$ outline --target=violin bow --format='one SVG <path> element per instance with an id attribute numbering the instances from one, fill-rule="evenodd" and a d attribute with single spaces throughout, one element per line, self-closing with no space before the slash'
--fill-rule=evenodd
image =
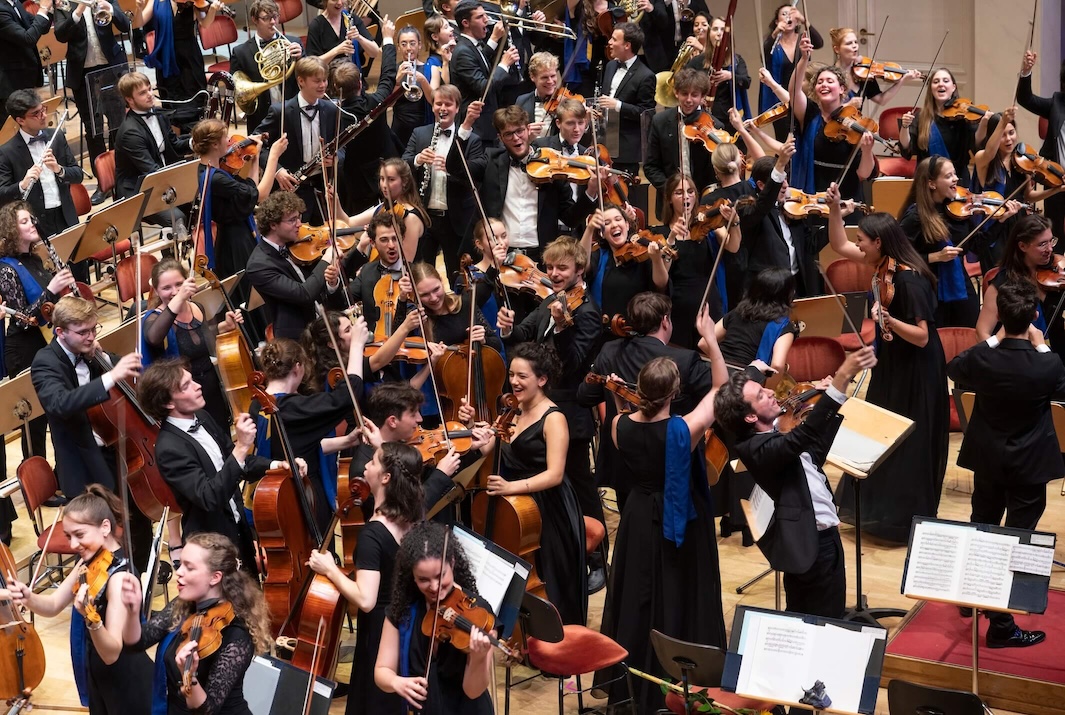
<path id="1" fill-rule="evenodd" d="M 119 436 L 117 446 L 118 486 L 123 512 L 122 518 L 124 533 L 124 542 L 127 558 L 131 565 L 133 560 L 133 550 L 130 525 L 130 511 L 128 479 L 129 475 L 126 453 L 127 436 L 126 429 L 125 410 L 118 410 L 118 424 L 116 425 Z"/>
<path id="2" fill-rule="evenodd" d="M 473 328 L 476 321 L 476 283 L 473 278 L 472 266 L 466 268 L 467 274 L 467 280 L 470 290 L 470 304 L 468 338 L 467 382 L 465 399 L 468 406 L 473 404 L 472 394 L 473 390 L 474 352 Z"/>
<path id="3" fill-rule="evenodd" d="M 352 314 L 354 310 L 354 306 L 347 288 L 348 283 L 342 263 L 339 259 L 340 255 L 335 237 L 335 218 L 331 218 L 333 229 L 328 232 L 330 246 L 333 250 L 334 258 L 339 273 L 340 289 L 344 296 L 347 306 L 345 312 Z M 323 217 L 335 217 L 336 204 L 324 201 L 320 191 L 315 187 L 314 195 L 319 211 Z M 323 184 L 329 186 L 327 172 L 323 172 Z M 334 194 L 336 194 L 337 183 L 332 183 Z M 335 212 L 330 214 L 330 209 Z"/>
<path id="4" fill-rule="evenodd" d="M 442 581 L 443 573 L 447 565 L 447 557 L 451 530 L 448 526 L 445 531 L 441 560 L 441 565 L 438 580 L 436 603 L 434 607 L 434 613 L 432 631 L 430 638 L 429 649 L 426 661 L 426 668 L 424 676 L 427 685 L 434 654 L 436 642 L 436 633 L 440 612 L 440 604 L 443 598 L 442 585 Z M 412 710 L 408 707 L 408 713 L 413 714 Z"/>
<path id="5" fill-rule="evenodd" d="M 683 203 L 682 215 L 685 229 L 689 229 L 689 209 L 686 194 L 689 178 L 685 158 L 685 149 L 687 149 L 690 157 L 690 146 L 687 146 L 688 141 L 684 134 L 684 117 L 678 105 L 678 141 L 679 163 L 681 178 L 681 182 L 680 186 L 682 191 Z M 672 200 L 672 197 L 667 197 L 667 200 Z"/>
<path id="6" fill-rule="evenodd" d="M 841 296 L 837 293 L 820 261 L 814 261 L 830 293 L 834 298 L 844 317 L 848 325 L 857 337 L 859 342 L 863 348 L 868 347 L 861 335 L 860 331 L 851 318 L 844 305 Z"/>
<path id="7" fill-rule="evenodd" d="M 1020 192 L 1024 188 L 1028 185 L 1028 181 L 1022 181 L 1004 200 L 1002 206 L 987 214 L 981 222 L 976 227 L 971 230 L 967 236 L 954 247 L 962 248 L 974 235 L 980 231 L 982 227 L 992 219 L 996 217 L 1005 206 L 1005 202 L 1010 200 Z"/>
<path id="8" fill-rule="evenodd" d="M 1038 7 L 1038 0 L 1034 0 L 1032 18 L 1030 22 L 1030 28 L 1029 37 L 1026 45 L 1025 52 L 1026 53 L 1031 50 L 1034 42 L 1034 38 L 1035 22 L 1037 17 Z M 1018 70 L 1018 81 L 1015 87 L 1015 92 L 1011 106 L 1015 106 L 1017 103 L 1019 84 L 1021 77 L 1021 70 Z M 1023 53 L 1022 55 L 1022 66 L 1023 64 Z"/>
<path id="9" fill-rule="evenodd" d="M 141 246 L 139 240 L 133 246 L 135 261 L 135 277 L 137 289 L 134 299 L 135 306 L 136 334 L 136 351 L 139 352 L 143 349 L 143 304 L 141 292 L 142 278 Z M 194 267 L 196 262 L 195 251 L 194 249 L 193 264 L 193 271 L 189 273 L 194 277 L 195 273 Z"/>
<path id="10" fill-rule="evenodd" d="M 733 205 L 733 215 L 726 224 L 725 228 L 726 234 L 726 239 L 720 245 L 703 295 L 699 303 L 697 311 L 701 311 L 702 307 L 707 301 L 723 255 L 728 238 L 727 234 L 730 232 L 735 220 L 738 218 L 738 208 Z"/>
<path id="11" fill-rule="evenodd" d="M 761 2 L 754 2 L 756 21 L 756 25 L 759 33 L 764 26 L 763 21 Z M 759 50 L 762 68 L 767 68 L 764 44 L 764 40 L 760 40 L 757 44 Z M 761 82 L 759 82 L 759 91 L 761 87 Z"/>
<path id="12" fill-rule="evenodd" d="M 929 70 L 926 74 L 924 80 L 913 105 L 910 111 L 911 115 L 917 109 L 921 96 L 926 89 L 934 71 L 936 63 L 950 31 L 949 27 L 945 32 L 940 44 L 930 66 Z"/>
<path id="13" fill-rule="evenodd" d="M 878 48 L 883 36 L 890 14 L 887 14 L 885 17 L 877 37 L 870 60 L 870 72 L 871 72 L 878 52 Z M 869 84 L 869 77 L 863 82 L 861 90 L 859 94 L 859 114 L 864 108 L 865 97 Z"/>
<path id="14" fill-rule="evenodd" d="M 503 38 L 501 38 L 493 56 L 493 62 L 488 72 L 488 79 L 480 101 L 485 102 L 494 82 L 495 70 L 499 65 L 503 55 L 511 41 L 510 36 L 510 26 L 500 13 L 500 21 L 503 25 L 505 32 Z M 479 48 L 475 48 L 479 52 Z"/>
<path id="15" fill-rule="evenodd" d="M 195 270 L 196 257 L 198 254 L 198 246 L 199 242 L 196 237 L 196 231 L 199 230 L 202 237 L 204 229 L 202 225 L 205 218 L 203 211 L 206 193 L 208 189 L 208 179 L 210 172 L 211 166 L 205 166 L 203 181 L 200 185 L 200 191 L 195 202 L 194 210 L 196 214 L 196 220 L 191 227 L 192 250 L 189 269 L 191 275 Z M 140 285 L 138 278 L 138 288 Z M 140 242 L 140 236 L 137 241 Z M 204 245 L 206 251 L 206 242 Z"/>
<path id="16" fill-rule="evenodd" d="M 331 326 L 326 308 L 319 304 L 319 314 L 325 326 L 328 338 L 332 346 L 339 365 L 343 369 L 344 377 L 344 381 L 352 401 L 353 410 L 358 428 L 361 429 L 364 423 L 363 415 L 346 367 L 347 361 L 343 360 L 338 342 Z"/>
<path id="17" fill-rule="evenodd" d="M 458 139 L 456 130 L 456 139 L 453 143 L 453 147 L 457 150 L 472 192 L 478 212 L 485 228 L 489 243 L 493 247 L 498 244 L 498 239 L 487 216 L 477 187 L 468 164 L 464 149 Z M 500 280 L 499 286 L 505 306 L 509 310 L 513 310 L 506 287 Z M 490 251 L 489 260 L 496 268 L 498 273 L 502 267 L 495 257 L 494 251 Z"/>
<path id="18" fill-rule="evenodd" d="M 321 651 L 321 640 L 322 634 L 325 629 L 325 621 L 324 616 L 320 616 L 315 638 L 314 650 L 312 654 L 311 668 L 308 674 L 309 678 L 302 711 L 303 715 L 310 715 L 312 707 L 314 690 L 314 686 L 316 682 L 316 671 Z"/>

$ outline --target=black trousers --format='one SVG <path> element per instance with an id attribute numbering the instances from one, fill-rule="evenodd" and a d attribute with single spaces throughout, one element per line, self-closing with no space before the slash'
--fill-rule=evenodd
<path id="1" fill-rule="evenodd" d="M 1005 527 L 1034 530 L 1046 507 L 1046 484 L 1009 485 L 983 478 L 977 472 L 974 476 L 974 487 L 971 499 L 972 512 L 970 521 L 974 523 L 1000 525 L 1005 514 Z M 1007 637 L 1015 628 L 1014 617 L 1008 613 L 986 611 L 990 624 L 988 633 Z"/>
<path id="2" fill-rule="evenodd" d="M 417 261 L 422 261 L 434 265 L 438 252 L 442 252 L 446 268 L 446 273 L 449 278 L 457 274 L 460 269 L 460 250 L 463 237 L 455 232 L 449 215 L 447 211 L 428 210 L 430 221 L 419 241 L 416 255 Z"/>
<path id="3" fill-rule="evenodd" d="M 818 533 L 819 538 L 818 553 L 812 566 L 803 574 L 784 573 L 783 580 L 786 596 L 786 606 L 789 611 L 831 618 L 842 618 L 846 609 L 846 588 L 845 559 L 838 527 L 832 527 Z"/>

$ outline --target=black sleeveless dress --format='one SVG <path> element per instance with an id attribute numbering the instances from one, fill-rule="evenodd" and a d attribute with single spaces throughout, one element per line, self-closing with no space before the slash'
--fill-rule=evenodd
<path id="1" fill-rule="evenodd" d="M 585 566 L 585 534 L 583 518 L 575 493 L 567 477 L 563 477 L 562 483 L 555 487 L 531 494 L 539 509 L 542 523 L 541 544 L 536 556 L 536 565 L 540 578 L 544 581 L 548 598 L 558 610 L 564 624 L 586 625 L 587 619 L 587 572 Z M 543 429 L 544 421 L 549 414 L 560 411 L 556 405 L 548 409 L 537 423 L 528 427 L 508 443 L 502 443 L 502 476 L 509 481 L 518 481 L 532 477 L 547 469 L 547 447 Z"/>

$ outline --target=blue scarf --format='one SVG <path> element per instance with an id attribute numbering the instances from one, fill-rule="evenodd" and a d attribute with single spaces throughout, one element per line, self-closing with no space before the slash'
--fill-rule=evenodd
<path id="1" fill-rule="evenodd" d="M 1042 303 L 1037 302 L 1037 318 L 1032 323 L 1035 328 L 1044 334 L 1047 332 L 1047 325 Z"/>
<path id="2" fill-rule="evenodd" d="M 89 703 L 88 690 L 88 646 L 89 638 L 84 618 L 76 609 L 72 607 L 70 625 L 70 644 L 72 667 L 79 698 L 83 707 L 87 707 Z"/>
<path id="3" fill-rule="evenodd" d="M 175 76 L 179 74 L 174 38 L 173 18 L 173 10 L 169 0 L 155 0 L 153 17 L 149 27 L 156 32 L 153 50 L 144 57 L 146 66 L 155 69 L 165 78 Z"/>
<path id="4" fill-rule="evenodd" d="M 564 47 L 563 58 L 568 68 L 562 80 L 563 84 L 580 83 L 590 64 L 591 49 L 582 22 L 576 39 L 572 40 L 567 37 L 564 41 Z M 572 19 L 568 4 L 564 8 L 563 21 L 568 28 Z"/>
<path id="5" fill-rule="evenodd" d="M 742 114 L 743 118 L 748 119 L 753 118 L 746 90 L 740 90 L 734 81 L 735 77 L 735 73 L 734 64 L 722 68 L 733 73 L 733 79 L 728 82 L 730 94 L 730 102 L 735 101 L 735 106 Z"/>
<path id="6" fill-rule="evenodd" d="M 779 80 L 782 75 L 784 65 L 787 59 L 782 46 L 778 43 L 772 52 L 769 59 L 769 70 L 773 78 Z M 779 100 L 769 87 L 762 83 L 759 93 L 759 112 L 764 112 L 779 103 Z"/>
<path id="7" fill-rule="evenodd" d="M 687 523 L 696 518 L 697 513 L 692 500 L 691 486 L 693 462 L 690 431 L 682 416 L 673 415 L 669 419 L 667 426 L 665 460 L 665 482 L 663 492 L 663 536 L 677 547 L 683 546 Z M 694 460 L 696 465 L 696 476 L 705 496 L 709 502 L 709 491 L 705 476 L 705 466 L 701 460 Z"/>
<path id="8" fill-rule="evenodd" d="M 18 277 L 29 305 L 34 305 L 38 300 L 42 294 L 44 289 L 37 281 L 23 264 L 15 258 L 10 256 L 0 258 L 0 261 L 6 264 L 14 269 Z"/>
<path id="9" fill-rule="evenodd" d="M 928 147 L 928 153 L 930 156 L 935 155 L 946 158 L 950 158 L 947 147 L 934 118 L 933 119 L 930 128 Z"/>
<path id="10" fill-rule="evenodd" d="M 790 324 L 790 317 L 786 315 L 771 322 L 767 323 L 764 329 L 756 355 L 756 359 L 761 360 L 767 364 L 770 364 L 775 343 L 779 337 L 783 334 L 785 329 Z"/>
<path id="11" fill-rule="evenodd" d="M 208 175 L 205 183 L 202 178 L 203 167 L 199 168 L 200 183 L 201 187 L 205 186 L 206 189 L 201 199 L 201 217 L 203 241 L 203 253 L 208 257 L 208 269 L 215 270 L 215 259 L 213 225 L 213 198 L 212 183 L 214 174 L 217 170 L 212 167 L 206 167 Z M 258 237 L 258 230 L 252 214 L 248 214 L 246 220 L 252 235 Z"/>
<path id="12" fill-rule="evenodd" d="M 806 192 L 815 192 L 814 163 L 814 143 L 817 135 L 825 125 L 820 111 L 814 111 L 813 116 L 804 129 L 798 140 L 794 157 L 794 168 L 791 179 L 791 186 Z"/>
<path id="13" fill-rule="evenodd" d="M 179 628 L 168 633 L 158 645 L 154 665 L 151 715 L 168 715 L 168 681 L 166 671 L 164 654 L 172 642 L 180 632 Z"/>
<path id="14" fill-rule="evenodd" d="M 147 319 L 154 313 L 161 313 L 161 308 L 146 312 L 142 319 L 143 330 L 140 350 L 142 357 L 142 364 L 145 368 L 153 362 L 149 352 L 154 348 L 147 343 Z M 164 345 L 164 354 L 166 358 L 175 358 L 179 357 L 176 330 L 173 323 L 168 331 Z"/>
<path id="15" fill-rule="evenodd" d="M 607 251 L 601 244 L 598 248 L 599 252 L 599 259 L 593 279 L 588 283 L 588 287 L 597 305 L 601 307 L 603 303 L 602 299 L 603 285 L 610 257 Z"/>
<path id="16" fill-rule="evenodd" d="M 966 284 L 967 278 L 965 270 L 961 264 L 964 257 L 960 255 L 947 262 L 943 262 L 932 264 L 936 268 L 937 286 L 937 295 L 939 302 L 952 302 L 963 301 L 967 299 L 967 293 Z M 941 250 L 941 248 L 954 245 L 949 239 L 940 244 L 937 250 Z"/>
<path id="17" fill-rule="evenodd" d="M 400 640 L 399 675 L 402 677 L 410 677 L 410 647 L 416 619 L 417 612 L 417 608 L 416 604 L 411 604 L 408 616 L 400 623 L 398 628 Z"/>
<path id="18" fill-rule="evenodd" d="M 338 474 L 338 454 L 326 455 L 319 446 L 319 468 L 324 492 L 331 511 L 335 511 L 336 505 Z M 331 392 L 332 388 L 327 379 L 324 386 L 324 392 Z M 336 431 L 335 426 L 325 437 L 336 437 Z"/>

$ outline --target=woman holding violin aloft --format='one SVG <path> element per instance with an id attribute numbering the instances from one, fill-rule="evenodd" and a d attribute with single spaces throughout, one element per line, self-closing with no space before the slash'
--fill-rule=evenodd
<path id="1" fill-rule="evenodd" d="M 870 58 L 862 58 L 857 34 L 850 28 L 832 28 L 829 33 L 835 58 L 835 65 L 843 71 L 849 95 L 848 102 L 858 110 L 862 109 L 862 102 L 857 99 L 860 95 L 881 107 L 886 106 L 902 87 L 906 80 L 920 80 L 922 76 L 920 70 L 899 68 L 898 72 L 875 74 L 875 68 L 869 66 Z M 876 76 L 882 76 L 893 83 L 887 90 L 881 89 Z"/>
<path id="2" fill-rule="evenodd" d="M 798 124 L 799 133 L 796 137 L 796 152 L 791 185 L 807 193 L 824 191 L 830 183 L 839 182 L 841 195 L 847 199 L 861 199 L 861 182 L 873 176 L 876 169 L 876 161 L 873 151 L 874 135 L 867 131 L 859 135 L 853 132 L 843 132 L 844 140 L 832 140 L 843 131 L 838 121 L 834 119 L 846 104 L 849 92 L 844 74 L 838 67 L 830 66 L 819 69 L 813 77 L 811 98 L 803 91 L 802 82 L 814 44 L 805 36 L 800 43 L 801 56 L 796 65 L 796 70 L 789 88 L 791 107 Z M 855 143 L 860 143 L 860 157 L 840 180 L 840 172 L 848 165 Z"/>
<path id="3" fill-rule="evenodd" d="M 139 614 L 124 607 L 123 593 L 127 586 L 140 591 L 140 581 L 131 572 L 131 562 L 116 536 L 117 527 L 124 522 L 121 500 L 99 484 L 91 484 L 84 493 L 72 499 L 64 510 L 62 527 L 80 560 L 60 586 L 47 595 L 36 593 L 28 585 L 9 578 L 7 591 L 0 590 L 0 599 L 12 599 L 15 604 L 50 619 L 72 604 L 70 636 L 72 663 L 79 696 L 91 715 L 122 715 L 150 712 L 152 662 L 146 654 L 124 652 L 123 635 L 130 622 L 139 622 Z"/>
<path id="4" fill-rule="evenodd" d="M 751 79 L 745 62 L 741 55 L 735 54 L 735 65 L 730 61 L 718 71 L 714 71 L 712 65 L 713 56 L 724 35 L 725 25 L 725 18 L 718 17 L 711 20 L 701 52 L 688 63 L 686 67 L 710 74 L 711 85 L 716 84 L 713 103 L 709 110 L 713 117 L 727 127 L 730 123 L 728 110 L 734 107 L 742 111 L 745 118 L 751 118 L 752 114 L 747 94 L 751 84 Z M 705 23 L 706 14 L 700 13 L 696 15 L 694 28 L 698 29 L 701 17 Z M 688 38 L 687 44 L 692 44 L 692 38 Z"/>
<path id="5" fill-rule="evenodd" d="M 714 420 L 713 402 L 719 387 L 727 381 L 727 372 L 714 338 L 714 326 L 704 306 L 699 315 L 699 332 L 708 339 L 714 388 L 686 415 L 671 414 L 671 402 L 681 391 L 679 368 L 670 357 L 656 357 L 641 369 L 637 382 L 638 411 L 613 417 L 610 439 L 618 448 L 632 485 L 619 522 L 601 632 L 617 641 L 629 654 L 626 663 L 650 673 L 665 675 L 647 638 L 653 628 L 671 637 L 721 648 L 726 642 L 717 544 L 714 532 L 713 507 L 705 475 L 702 450 L 697 449 Z M 664 695 L 658 687 L 644 681 L 634 684 L 638 712 L 651 713 L 664 706 Z M 610 703 L 622 702 L 629 696 L 622 680 L 610 685 Z M 597 683 L 619 675 L 617 667 L 596 674 Z"/>
<path id="6" fill-rule="evenodd" d="M 355 566 L 354 579 L 343 573 L 331 555 L 313 551 L 308 565 L 316 572 L 329 578 L 349 604 L 357 607 L 358 634 L 345 714 L 365 712 L 384 715 L 401 715 L 407 711 L 402 698 L 379 689 L 374 681 L 374 671 L 387 611 L 391 603 L 394 573 L 399 546 L 406 534 L 423 518 L 424 508 L 420 479 L 423 467 L 422 457 L 413 447 L 397 442 L 380 442 L 380 431 L 367 431 L 366 435 L 377 435 L 372 460 L 365 466 L 363 477 L 369 485 L 373 496 L 373 515 L 359 533 L 353 559 Z"/>
<path id="7" fill-rule="evenodd" d="M 916 157 L 918 162 L 932 155 L 939 155 L 950 159 L 956 167 L 968 167 L 971 154 L 982 144 L 987 136 L 990 112 L 985 112 L 978 117 L 950 110 L 948 105 L 958 98 L 956 81 L 951 71 L 944 67 L 934 71 L 929 81 L 921 109 L 916 113 L 907 112 L 900 118 L 899 147 L 904 158 Z M 968 189 L 970 177 L 964 169 L 959 176 L 959 185 Z"/>
<path id="8" fill-rule="evenodd" d="M 1045 201 L 1061 194 L 1065 186 L 1065 182 L 1056 186 L 1049 183 L 1045 189 L 1037 189 L 1034 182 L 1039 180 L 1037 173 L 1034 179 L 1022 165 L 1013 160 L 1015 148 L 1027 154 L 1031 151 L 1017 136 L 1015 117 L 1016 107 L 1009 107 L 999 116 L 993 116 L 988 123 L 989 135 L 985 146 L 974 155 L 973 192 L 994 191 L 1005 197 L 1011 194 L 1022 182 L 1033 181 L 1017 197 L 1027 205 Z"/>
<path id="9" fill-rule="evenodd" d="M 913 515 L 934 517 L 938 510 L 947 460 L 949 424 L 949 409 L 944 355 L 935 324 L 936 298 L 936 277 L 891 216 L 882 212 L 865 216 L 859 221 L 856 245 L 848 240 L 839 206 L 840 194 L 834 184 L 828 191 L 830 244 L 842 257 L 877 268 L 873 288 L 879 299 L 871 309 L 877 324 L 877 363 L 871 374 L 866 400 L 915 421 L 916 429 L 881 466 L 884 479 L 871 480 L 861 489 L 863 529 L 881 538 L 903 544 L 908 539 Z M 854 501 L 850 480 L 844 480 L 836 497 L 842 519 L 848 520 Z"/>
<path id="10" fill-rule="evenodd" d="M 244 696 L 243 685 L 246 672 L 256 654 L 270 652 L 272 644 L 265 598 L 255 581 L 243 570 L 237 549 L 229 539 L 217 533 L 198 533 L 187 538 L 177 577 L 178 597 L 142 624 L 137 616 L 141 601 L 140 585 L 124 584 L 121 597 L 129 613 L 124 638 L 128 651 L 141 652 L 157 644 L 155 683 L 155 697 L 165 697 L 165 702 L 156 702 L 153 707 L 175 715 L 194 712 L 215 715 L 249 715 L 251 711 Z"/>
<path id="11" fill-rule="evenodd" d="M 806 20 L 802 13 L 789 2 L 778 7 L 769 26 L 769 32 L 763 40 L 763 55 L 768 63 L 768 69 L 773 79 L 783 87 L 789 87 L 801 54 L 806 57 L 806 51 L 799 47 L 801 34 L 808 30 L 812 49 L 821 49 L 825 43 L 816 29 L 811 26 L 807 27 Z M 760 90 L 758 112 L 765 112 L 778 102 L 771 89 L 763 85 Z M 778 122 L 773 125 L 777 141 L 783 141 L 788 132 L 787 122 Z M 801 80 L 805 72 L 801 71 L 797 73 Z"/>
<path id="12" fill-rule="evenodd" d="M 910 238 L 917 252 L 931 268 L 937 279 L 937 305 L 934 316 L 937 327 L 974 327 L 980 309 L 979 299 L 964 267 L 964 248 L 956 247 L 979 223 L 981 217 L 973 215 L 959 218 L 950 211 L 956 197 L 959 178 L 950 159 L 934 155 L 918 163 L 910 193 L 911 202 L 898 224 L 905 235 Z M 989 253 L 988 246 L 1003 234 L 1002 224 L 1017 212 L 1020 205 L 1013 200 L 1006 202 L 1000 216 L 984 224 L 983 230 L 972 238 L 978 245 L 969 247 L 983 254 Z"/>
<path id="13" fill-rule="evenodd" d="M 271 146 L 267 163 L 261 174 L 257 154 L 263 143 L 259 134 L 244 140 L 252 143 L 241 148 L 229 139 L 227 124 L 217 119 L 207 119 L 199 122 L 192 131 L 191 148 L 200 158 L 197 177 L 199 191 L 207 187 L 201 198 L 199 224 L 201 240 L 197 240 L 197 252 L 208 255 L 208 265 L 222 281 L 244 269 L 255 246 L 257 233 L 253 217 L 255 206 L 269 195 L 278 165 L 278 159 L 288 144 L 287 137 L 282 137 Z M 249 178 L 242 178 L 237 173 L 246 162 L 250 167 Z"/>
<path id="14" fill-rule="evenodd" d="M 474 599 L 477 606 L 491 613 L 490 606 L 476 593 L 476 582 L 459 540 L 450 537 L 447 527 L 433 522 L 420 522 L 407 533 L 400 544 L 396 559 L 391 601 L 384 624 L 374 672 L 375 683 L 383 692 L 400 694 L 418 712 L 433 715 L 460 713 L 464 715 L 490 715 L 494 710 L 488 690 L 493 665 L 492 646 L 487 636 L 474 625 L 468 634 L 469 647 L 465 653 L 449 639 L 436 640 L 422 629 L 427 619 L 431 634 L 434 608 L 457 595 Z"/>
<path id="15" fill-rule="evenodd" d="M 155 69 L 160 96 L 169 100 L 185 100 L 193 98 L 198 92 L 206 90 L 206 75 L 204 71 L 204 56 L 197 39 L 197 26 L 205 28 L 213 23 L 217 14 L 229 10 L 219 0 L 136 0 L 136 10 L 132 17 L 132 27 L 155 32 L 154 48 L 144 58 L 146 66 Z M 194 123 L 199 113 L 198 108 L 203 106 L 203 99 L 197 99 L 181 112 L 182 125 Z"/>

